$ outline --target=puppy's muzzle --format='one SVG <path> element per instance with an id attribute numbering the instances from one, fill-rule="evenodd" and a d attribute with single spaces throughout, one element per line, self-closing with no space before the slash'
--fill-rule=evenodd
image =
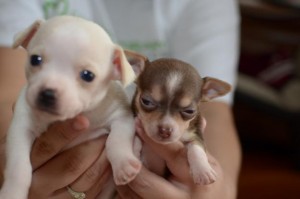
<path id="1" fill-rule="evenodd" d="M 171 127 L 167 126 L 158 126 L 158 136 L 163 139 L 166 139 L 170 138 L 171 134 L 172 134 L 173 130 Z"/>
<path id="2" fill-rule="evenodd" d="M 53 89 L 44 89 L 40 91 L 37 97 L 37 99 L 36 103 L 38 108 L 45 111 L 49 112 L 54 113 L 57 106 L 57 92 Z"/>

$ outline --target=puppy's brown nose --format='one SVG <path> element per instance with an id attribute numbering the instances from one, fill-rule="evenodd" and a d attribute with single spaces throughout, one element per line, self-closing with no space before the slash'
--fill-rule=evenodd
<path id="1" fill-rule="evenodd" d="M 158 133 L 161 138 L 166 139 L 170 137 L 173 130 L 171 127 L 165 126 L 159 126 L 158 129 Z"/>
<path id="2" fill-rule="evenodd" d="M 44 109 L 44 108 L 48 109 L 49 108 L 54 108 L 56 104 L 56 91 L 52 89 L 43 89 L 45 90 L 41 90 L 38 95 L 37 103 L 40 108 Z"/>

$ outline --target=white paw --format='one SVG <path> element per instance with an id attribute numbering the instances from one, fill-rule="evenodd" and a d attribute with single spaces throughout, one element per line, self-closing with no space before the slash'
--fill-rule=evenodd
<path id="1" fill-rule="evenodd" d="M 139 172 L 141 168 L 141 163 L 137 158 L 133 157 L 131 158 L 125 158 L 121 161 L 120 161 L 118 165 L 114 165 L 113 168 L 114 182 L 115 180 L 116 185 L 123 185 L 128 183 L 134 179 Z"/>
<path id="2" fill-rule="evenodd" d="M 207 185 L 212 183 L 216 181 L 217 177 L 217 173 L 214 170 L 210 165 L 202 165 L 195 169 L 195 168 L 191 170 L 192 175 L 195 183 L 201 185 Z"/>

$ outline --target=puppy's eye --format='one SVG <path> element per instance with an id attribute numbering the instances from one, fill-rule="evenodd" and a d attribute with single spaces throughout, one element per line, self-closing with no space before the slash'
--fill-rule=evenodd
<path id="1" fill-rule="evenodd" d="M 90 72 L 92 71 L 86 70 L 82 70 L 84 71 L 81 71 L 80 75 L 81 79 L 87 82 L 92 82 L 93 81 L 95 77 L 94 73 Z"/>
<path id="2" fill-rule="evenodd" d="M 40 66 L 42 63 L 42 57 L 38 55 L 31 55 L 30 60 L 30 64 L 33 66 Z"/>
<path id="3" fill-rule="evenodd" d="M 157 105 L 156 104 L 150 97 L 144 96 L 140 98 L 140 100 L 142 107 L 143 107 L 147 110 L 150 111 L 155 109 Z"/>
<path id="4" fill-rule="evenodd" d="M 188 108 L 181 111 L 181 113 L 182 117 L 186 119 L 190 119 L 194 117 L 196 111 L 195 110 L 191 108 Z"/>

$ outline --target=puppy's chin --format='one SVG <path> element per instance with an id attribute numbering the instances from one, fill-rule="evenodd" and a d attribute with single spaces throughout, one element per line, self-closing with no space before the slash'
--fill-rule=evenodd
<path id="1" fill-rule="evenodd" d="M 78 105 L 76 109 L 75 106 L 69 106 L 71 108 L 66 108 L 67 106 L 61 106 L 59 105 L 54 108 L 40 106 L 33 100 L 28 99 L 27 102 L 31 111 L 37 119 L 47 120 L 52 121 L 61 121 L 72 118 L 74 117 L 82 112 Z"/>
<path id="2" fill-rule="evenodd" d="M 60 111 L 47 109 L 35 106 L 31 108 L 32 112 L 38 120 L 39 119 L 43 119 L 51 121 L 61 121 L 72 118 L 79 114 L 80 112 L 76 113 L 78 112 L 73 111 L 70 113 L 68 113 L 64 111 Z"/>
<path id="3" fill-rule="evenodd" d="M 157 132 L 152 133 L 154 132 L 150 133 L 146 133 L 154 142 L 165 145 L 170 144 L 176 142 L 180 140 L 180 137 L 172 136 L 169 138 L 163 138 L 159 136 Z"/>

